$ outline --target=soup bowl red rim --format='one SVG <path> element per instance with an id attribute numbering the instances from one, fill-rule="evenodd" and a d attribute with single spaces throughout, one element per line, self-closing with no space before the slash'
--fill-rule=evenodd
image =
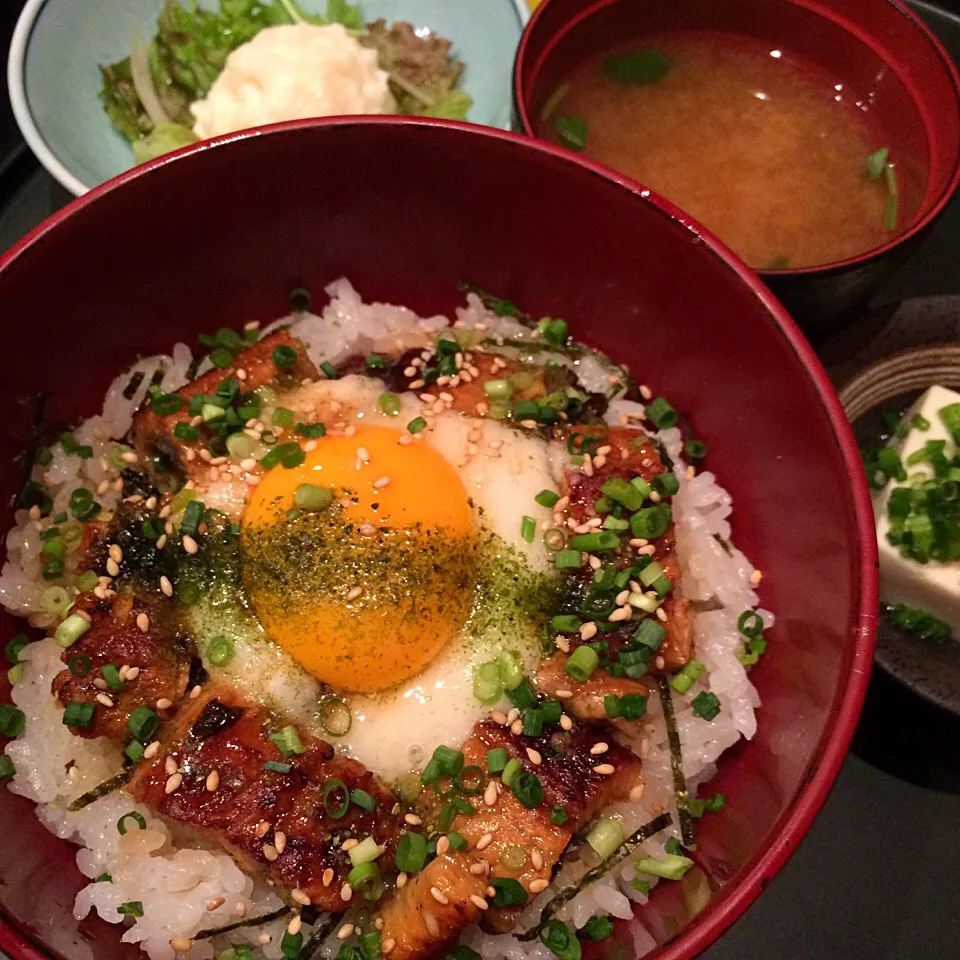
<path id="1" fill-rule="evenodd" d="M 555 146 L 518 134 L 458 122 L 418 118 L 376 117 L 344 117 L 280 123 L 251 129 L 185 147 L 118 176 L 73 201 L 43 222 L 0 258 L 0 285 L 7 268 L 49 237 L 59 226 L 104 196 L 123 189 L 126 184 L 170 164 L 190 163 L 191 157 L 211 149 L 221 149 L 231 143 L 306 127 L 330 128 L 360 125 L 419 127 L 435 133 L 444 131 L 500 140 L 521 150 L 539 152 L 557 163 L 579 167 L 591 175 L 617 184 L 621 189 L 646 201 L 660 214 L 691 232 L 762 304 L 778 334 L 783 337 L 804 368 L 823 407 L 851 481 L 850 499 L 857 530 L 855 544 L 859 582 L 855 621 L 849 625 L 849 643 L 853 648 L 850 674 L 845 685 L 836 692 L 824 736 L 810 762 L 806 778 L 775 827 L 773 842 L 746 865 L 738 882 L 729 884 L 718 898 L 657 953 L 658 960 L 690 960 L 718 938 L 758 896 L 797 847 L 824 802 L 847 754 L 867 689 L 872 662 L 878 598 L 877 549 L 871 500 L 853 433 L 826 372 L 802 332 L 761 280 L 726 246 L 669 201 L 600 165 Z M 11 917 L 0 914 L 0 947 L 14 960 L 50 960 L 51 955 Z"/>
<path id="2" fill-rule="evenodd" d="M 819 265 L 773 270 L 756 270 L 760 274 L 773 274 L 779 277 L 828 276 L 880 260 L 891 252 L 925 231 L 940 215 L 960 185 L 960 145 L 958 143 L 952 176 L 937 196 L 923 205 L 922 216 L 916 217 L 910 227 L 881 245 L 856 256 Z M 533 138 L 534 130 L 526 95 L 522 89 L 522 68 L 530 55 L 531 37 L 538 31 L 540 23 L 553 0 L 542 0 L 526 25 L 514 60 L 513 79 L 513 99 L 515 111 L 524 132 Z M 897 11 L 925 41 L 949 77 L 956 108 L 960 113 L 960 72 L 953 59 L 927 24 L 900 0 L 881 0 Z M 828 6 L 816 5 L 812 8 L 806 3 L 799 4 L 821 16 L 828 11 Z M 622 0 L 602 0 L 597 6 L 606 6 Z M 840 29 L 845 29 L 843 24 L 832 21 Z M 791 4 L 795 0 L 780 0 Z"/>

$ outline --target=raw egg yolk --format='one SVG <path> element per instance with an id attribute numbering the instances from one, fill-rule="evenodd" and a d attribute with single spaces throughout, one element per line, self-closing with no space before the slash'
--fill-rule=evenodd
<path id="1" fill-rule="evenodd" d="M 466 492 L 456 471 L 438 452 L 421 440 L 399 445 L 399 432 L 381 427 L 359 427 L 353 436 L 326 436 L 318 440 L 301 465 L 292 469 L 276 466 L 256 486 L 246 508 L 242 523 L 243 578 L 248 597 L 266 633 L 320 681 L 341 690 L 371 692 L 391 687 L 422 670 L 464 624 L 472 601 L 474 547 L 473 526 Z M 296 492 L 304 484 L 333 490 L 333 502 L 325 509 L 299 510 Z"/>

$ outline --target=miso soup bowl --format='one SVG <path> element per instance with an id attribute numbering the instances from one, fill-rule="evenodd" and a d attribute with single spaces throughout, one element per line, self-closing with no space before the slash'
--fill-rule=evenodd
<path id="1" fill-rule="evenodd" d="M 463 299 L 457 284 L 466 280 L 525 306 L 536 315 L 563 316 L 579 338 L 619 359 L 689 415 L 709 449 L 706 462 L 733 494 L 735 541 L 762 570 L 761 603 L 778 614 L 766 655 L 751 674 L 762 699 L 757 734 L 725 756 L 711 787 L 728 798 L 724 812 L 700 820 L 696 884 L 663 884 L 641 916 L 616 928 L 616 955 L 635 957 L 642 942 L 661 960 L 688 960 L 709 944 L 757 897 L 795 848 L 825 798 L 848 748 L 868 681 L 877 608 L 876 545 L 869 495 L 852 432 L 829 381 L 805 338 L 765 287 L 712 236 L 690 226 L 678 210 L 564 151 L 512 134 L 438 121 L 352 118 L 284 124 L 203 143 L 128 172 L 74 201 L 0 259 L 0 308 L 9 363 L 1 377 L 0 530 L 8 529 L 19 481 L 13 458 L 38 428 L 97 413 L 110 380 L 137 356 L 167 351 L 177 339 L 193 343 L 199 332 L 285 315 L 291 288 L 308 287 L 319 304 L 325 284 L 346 275 L 365 298 L 409 305 L 424 315 L 451 310 Z M 72 902 L 83 881 L 75 866 L 76 848 L 44 830 L 29 802 L 0 788 L 0 948 L 15 960 L 135 960 L 136 952 L 120 942 L 121 929 L 97 919 L 74 920 Z M 0 650 L 23 624 L 0 614 Z"/>
<path id="2" fill-rule="evenodd" d="M 883 280 L 907 258 L 950 200 L 960 182 L 960 78 L 950 57 L 922 21 L 897 0 L 689 0 L 670 4 L 659 0 L 544 0 L 527 25 L 515 61 L 513 79 L 516 128 L 531 135 L 545 102 L 577 63 L 639 32 L 703 29 L 728 31 L 765 40 L 823 68 L 856 97 L 856 102 L 886 134 L 897 171 L 902 209 L 909 211 L 909 222 L 885 244 L 850 259 L 799 269 L 761 270 L 757 272 L 811 338 L 825 337 L 861 308 Z"/>

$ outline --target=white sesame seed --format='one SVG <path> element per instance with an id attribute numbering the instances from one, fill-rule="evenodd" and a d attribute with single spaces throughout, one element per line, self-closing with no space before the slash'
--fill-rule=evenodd
<path id="1" fill-rule="evenodd" d="M 157 710 L 165 710 L 172 706 L 172 701 L 167 698 L 161 698 L 156 701 L 155 706 Z"/>
<path id="2" fill-rule="evenodd" d="M 559 699 L 571 699 L 573 696 L 573 692 L 567 689 L 561 689 L 555 691 L 555 696 Z"/>
<path id="3" fill-rule="evenodd" d="M 110 558 L 106 562 L 106 570 L 111 577 L 115 577 L 119 575 L 119 567 L 116 561 Z"/>
<path id="4" fill-rule="evenodd" d="M 569 642 L 565 637 L 558 635 L 555 639 L 555 645 L 561 652 L 568 653 L 570 650 L 570 646 Z"/>
<path id="5" fill-rule="evenodd" d="M 628 620 L 632 618 L 632 608 L 628 606 L 621 606 L 614 610 L 608 617 L 608 621 L 613 622 Z"/>
<path id="6" fill-rule="evenodd" d="M 107 694 L 103 693 L 98 693 L 96 696 L 96 701 L 102 705 L 106 707 L 114 707 L 114 702 Z"/>
<path id="7" fill-rule="evenodd" d="M 446 906 L 449 902 L 448 897 L 444 894 L 435 886 L 430 888 L 431 896 L 439 903 Z"/>
<path id="8" fill-rule="evenodd" d="M 612 775 L 615 771 L 615 767 L 610 764 L 601 764 L 592 768 L 594 772 L 600 775 L 607 776 Z"/>
<path id="9" fill-rule="evenodd" d="M 334 876 L 334 872 L 332 868 L 326 868 L 323 873 L 322 878 L 322 884 L 325 888 L 330 886 L 332 882 Z"/>
<path id="10" fill-rule="evenodd" d="M 442 836 L 437 840 L 436 851 L 438 855 L 442 855 L 448 851 L 450 847 L 449 838 L 446 836 Z"/>
<path id="11" fill-rule="evenodd" d="M 763 577 L 762 571 L 758 569 L 754 569 L 751 574 L 749 580 L 751 585 L 755 586 L 759 585 Z"/>
<path id="12" fill-rule="evenodd" d="M 490 720 L 498 725 L 505 726 L 507 723 L 507 716 L 501 711 L 494 710 L 490 714 Z"/>
<path id="13" fill-rule="evenodd" d="M 170 597 L 173 595 L 173 588 L 170 580 L 163 574 L 160 579 L 160 584 L 161 590 L 165 596 Z"/>
<path id="14" fill-rule="evenodd" d="M 496 804 L 498 795 L 497 794 L 496 785 L 494 781 L 490 781 L 484 791 L 484 803 L 488 806 L 492 807 Z"/>
<path id="15" fill-rule="evenodd" d="M 270 943 L 271 939 L 271 935 L 263 933 L 258 938 L 258 942 L 263 945 Z"/>
<path id="16" fill-rule="evenodd" d="M 355 847 L 359 845 L 359 840 L 355 838 L 350 838 L 342 843 L 341 848 L 342 851 L 347 852 Z"/>
<path id="17" fill-rule="evenodd" d="M 541 878 L 532 881 L 529 885 L 530 892 L 536 894 L 541 892 L 549 886 L 549 880 Z"/>
<path id="18" fill-rule="evenodd" d="M 169 795 L 175 792 L 181 785 L 183 777 L 181 773 L 175 773 L 167 779 L 165 786 L 165 793 Z"/>
<path id="19" fill-rule="evenodd" d="M 144 752 L 144 757 L 147 759 L 153 759 L 159 750 L 160 746 L 160 741 L 155 740 L 147 746 Z"/>
<path id="20" fill-rule="evenodd" d="M 209 900 L 206 904 L 205 909 L 209 912 L 214 911 L 224 904 L 226 898 L 220 897 Z"/>
<path id="21" fill-rule="evenodd" d="M 383 476 L 373 482 L 373 487 L 378 490 L 383 489 L 389 485 L 391 481 L 389 477 Z"/>
<path id="22" fill-rule="evenodd" d="M 515 707 L 510 709 L 508 713 L 506 718 L 506 722 L 512 724 L 520 715 L 520 711 Z"/>
<path id="23" fill-rule="evenodd" d="M 262 851 L 263 855 L 268 861 L 272 862 L 277 860 L 279 856 L 279 852 L 277 851 L 276 847 L 268 843 L 262 846 Z"/>
<path id="24" fill-rule="evenodd" d="M 162 550 L 167 542 L 167 534 L 163 533 L 157 540 L 155 545 L 157 550 Z"/>
<path id="25" fill-rule="evenodd" d="M 191 939 L 184 937 L 175 937 L 169 941 L 171 948 L 178 952 L 186 952 L 192 949 L 193 943 Z"/>
<path id="26" fill-rule="evenodd" d="M 148 615 L 142 612 L 136 618 L 137 627 L 144 633 L 148 633 L 150 624 Z"/>
<path id="27" fill-rule="evenodd" d="M 255 835 L 259 838 L 264 837 L 269 831 L 271 826 L 270 822 L 264 820 L 259 822 L 255 830 Z"/>
<path id="28" fill-rule="evenodd" d="M 402 872 L 398 875 L 396 883 L 397 889 L 402 889 L 406 884 L 408 880 L 408 875 Z"/>
<path id="29" fill-rule="evenodd" d="M 353 924 L 349 923 L 345 923 L 338 929 L 336 936 L 338 940 L 345 940 L 353 934 L 355 928 Z"/>
<path id="30" fill-rule="evenodd" d="M 573 727 L 573 723 L 569 716 L 562 714 L 559 721 L 561 728 L 565 731 L 570 731 Z"/>
<path id="31" fill-rule="evenodd" d="M 347 601 L 351 601 L 359 597 L 363 593 L 363 588 L 359 586 L 355 586 L 350 589 L 346 595 Z"/>
<path id="32" fill-rule="evenodd" d="M 398 436 L 397 443 L 399 445 L 410 445 L 413 441 L 413 437 L 407 433 L 403 433 Z"/>
<path id="33" fill-rule="evenodd" d="M 208 792 L 216 792 L 219 786 L 220 778 L 219 772 L 217 770 L 213 770 L 207 776 L 205 785 Z"/>
<path id="34" fill-rule="evenodd" d="M 168 755 L 165 759 L 164 765 L 165 771 L 168 776 L 172 775 L 177 772 L 178 765 L 176 760 L 172 755 Z"/>
<path id="35" fill-rule="evenodd" d="M 469 872 L 474 875 L 480 875 L 486 873 L 490 866 L 484 861 L 480 861 L 470 865 Z"/>
<path id="36" fill-rule="evenodd" d="M 630 801 L 635 803 L 641 800 L 644 792 L 645 786 L 644 784 L 639 784 L 631 789 L 629 796 Z"/>
<path id="37" fill-rule="evenodd" d="M 183 548 L 187 553 L 192 555 L 197 553 L 199 548 L 195 539 L 192 536 L 186 535 L 182 539 L 182 544 Z"/>
<path id="38" fill-rule="evenodd" d="M 238 901 L 234 907 L 234 912 L 237 916 L 242 917 L 246 915 L 247 909 L 246 905 L 242 902 Z"/>
<path id="39" fill-rule="evenodd" d="M 340 893 L 340 897 L 344 902 L 348 902 L 351 900 L 353 893 L 352 889 L 349 884 L 345 883 L 341 888 Z"/>
<path id="40" fill-rule="evenodd" d="M 529 760 L 535 765 L 540 765 L 542 761 L 541 754 L 533 748 L 527 747 L 526 752 Z"/>
<path id="41" fill-rule="evenodd" d="M 368 463 L 370 460 L 370 454 L 368 450 L 363 447 L 359 447 L 356 452 L 356 458 L 363 463 Z"/>
<path id="42" fill-rule="evenodd" d="M 489 906 L 486 900 L 476 894 L 472 894 L 469 899 L 476 907 L 482 911 L 486 911 Z"/>
<path id="43" fill-rule="evenodd" d="M 539 870 L 543 868 L 544 862 L 543 857 L 539 850 L 533 849 L 531 852 L 531 861 L 535 869 Z"/>
<path id="44" fill-rule="evenodd" d="M 108 686 L 107 681 L 102 678 L 98 677 L 93 680 L 94 686 L 98 689 L 103 691 L 107 690 Z"/>
<path id="45" fill-rule="evenodd" d="M 296 902 L 305 906 L 310 905 L 311 901 L 310 897 L 302 890 L 298 888 L 291 889 L 291 898 Z"/>
<path id="46" fill-rule="evenodd" d="M 598 629 L 596 623 L 592 621 L 588 621 L 580 625 L 579 632 L 582 640 L 588 640 L 595 636 Z"/>
<path id="47" fill-rule="evenodd" d="M 656 609 L 656 615 L 659 620 L 666 623 L 667 617 L 666 612 L 661 607 Z"/>
<path id="48" fill-rule="evenodd" d="M 103 479 L 98 485 L 96 489 L 96 493 L 101 496 L 109 490 L 110 486 L 110 479 Z M 38 518 L 39 516 L 39 509 L 38 511 Z"/>
<path id="49" fill-rule="evenodd" d="M 381 943 L 381 951 L 384 955 L 388 955 L 392 952 L 396 945 L 396 940 L 393 938 L 388 938 Z"/>
<path id="50" fill-rule="evenodd" d="M 607 752 L 609 749 L 609 744 L 605 742 L 599 742 L 590 747 L 590 753 L 593 755 L 600 755 Z"/>
<path id="51" fill-rule="evenodd" d="M 422 824 L 422 819 L 418 816 L 411 813 L 406 813 L 404 819 L 408 825 L 417 826 Z"/>
<path id="52" fill-rule="evenodd" d="M 137 454 L 133 451 L 126 451 L 120 454 L 120 458 L 124 463 L 133 464 L 137 463 L 139 459 Z"/>
<path id="53" fill-rule="evenodd" d="M 485 833 L 477 842 L 475 848 L 477 851 L 481 851 L 487 847 L 492 842 L 493 838 L 492 833 Z"/>
<path id="54" fill-rule="evenodd" d="M 523 720 L 517 719 L 510 725 L 510 730 L 513 735 L 518 736 L 522 733 L 523 725 Z"/>
<path id="55" fill-rule="evenodd" d="M 299 913 L 296 913 L 288 923 L 286 929 L 287 932 L 292 938 L 299 934 L 302 926 L 302 921 Z"/>

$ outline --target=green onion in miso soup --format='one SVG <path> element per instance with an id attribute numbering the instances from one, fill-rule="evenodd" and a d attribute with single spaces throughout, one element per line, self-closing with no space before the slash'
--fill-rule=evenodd
<path id="1" fill-rule="evenodd" d="M 707 226 L 754 268 L 779 269 L 817 265 L 856 256 L 887 242 L 906 221 L 897 187 L 895 152 L 881 145 L 890 139 L 870 126 L 871 118 L 856 107 L 857 95 L 820 69 L 758 39 L 707 31 L 646 34 L 602 52 L 577 65 L 541 105 L 537 134 L 613 167 L 662 194 Z"/>

